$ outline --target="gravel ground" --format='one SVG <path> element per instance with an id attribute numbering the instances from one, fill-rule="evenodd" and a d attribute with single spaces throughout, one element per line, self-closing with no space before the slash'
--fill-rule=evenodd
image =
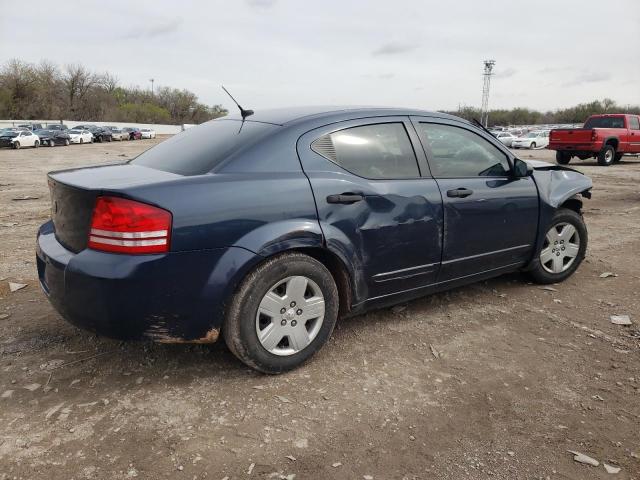
<path id="1" fill-rule="evenodd" d="M 544 290 L 517 273 L 339 322 L 330 342 L 305 367 L 281 376 L 264 376 L 247 369 L 231 355 L 222 342 L 212 346 L 168 345 L 118 342 L 90 335 L 67 324 L 55 313 L 38 287 L 34 256 L 36 228 L 48 218 L 49 204 L 45 173 L 51 170 L 127 159 L 161 140 L 0 151 L 0 479 L 228 478 L 365 479 L 458 479 L 462 478 L 557 479 L 640 478 L 640 178 L 640 159 L 630 158 L 607 169 L 586 161 L 574 165 L 594 179 L 593 199 L 584 203 L 590 239 L 587 258 L 572 279 Z M 577 463 L 568 450 L 581 452 L 600 461 L 599 467 Z M 553 151 L 521 151 L 521 158 L 553 159 Z M 613 314 L 630 314 L 632 326 L 612 325 L 609 318 Z M 607 474 L 602 462 L 622 468 L 617 475 Z M 7 282 L 26 283 L 27 287 L 12 293 Z M 607 271 L 616 275 L 600 278 Z"/>

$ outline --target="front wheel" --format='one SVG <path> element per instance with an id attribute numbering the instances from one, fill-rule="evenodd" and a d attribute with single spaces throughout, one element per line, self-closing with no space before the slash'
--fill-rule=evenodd
<path id="1" fill-rule="evenodd" d="M 537 143 L 533 142 L 531 143 L 529 148 L 531 149 L 535 149 L 536 148 L 536 144 Z"/>
<path id="2" fill-rule="evenodd" d="M 21 146 L 19 142 L 17 141 L 13 143 L 13 149 L 20 149 Z"/>
<path id="3" fill-rule="evenodd" d="M 49 142 L 49 146 L 52 147 L 56 146 L 55 145 L 55 144 L 54 140 L 50 140 Z"/>
<path id="4" fill-rule="evenodd" d="M 40 144 L 40 143 L 37 139 L 34 143 L 34 148 L 39 148 Z"/>
<path id="5" fill-rule="evenodd" d="M 271 258 L 259 266 L 245 278 L 236 294 L 232 298 L 224 323 L 222 332 L 229 349 L 245 364 L 263 373 L 276 374 L 296 368 L 307 360 L 326 343 L 334 328 L 338 313 L 338 294 L 335 282 L 331 274 L 324 265 L 309 256 L 299 253 L 287 253 Z"/>
<path id="6" fill-rule="evenodd" d="M 605 145 L 599 153 L 597 159 L 599 165 L 604 166 L 609 166 L 613 164 L 615 159 L 616 152 L 614 147 L 610 145 Z"/>
<path id="7" fill-rule="evenodd" d="M 64 145 L 67 146 L 71 145 L 70 144 L 70 143 L 69 139 L 65 139 Z"/>
<path id="8" fill-rule="evenodd" d="M 588 237 L 586 226 L 581 215 L 572 210 L 566 209 L 560 209 L 555 213 L 542 245 L 533 263 L 529 273 L 537 283 L 545 284 L 561 282 L 573 274 L 584 258 L 586 252 Z"/>
<path id="9" fill-rule="evenodd" d="M 556 159 L 557 163 L 561 165 L 568 165 L 571 159 L 572 158 L 570 154 L 563 152 L 557 151 L 556 154 Z"/>

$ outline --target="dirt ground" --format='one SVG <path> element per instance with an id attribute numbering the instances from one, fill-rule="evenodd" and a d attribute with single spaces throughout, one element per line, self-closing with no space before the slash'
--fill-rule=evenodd
<path id="1" fill-rule="evenodd" d="M 640 159 L 630 158 L 607 169 L 588 161 L 573 165 L 594 179 L 593 199 L 584 203 L 590 239 L 587 258 L 573 278 L 548 290 L 529 283 L 525 275 L 510 275 L 339 322 L 330 342 L 305 366 L 284 376 L 264 376 L 251 371 L 233 357 L 222 342 L 212 346 L 166 345 L 126 343 L 96 337 L 70 326 L 55 313 L 38 286 L 34 253 L 36 229 L 50 215 L 46 171 L 130 158 L 157 141 L 148 141 L 0 151 L 0 479 L 119 479 L 126 478 L 243 479 L 450 479 L 473 478 L 522 479 L 640 479 L 640 242 Z M 570 449 L 600 460 L 598 468 L 575 462 Z M 552 151 L 524 151 L 520 157 L 552 160 Z M 633 326 L 612 325 L 612 314 L 630 314 Z M 27 287 L 11 294 L 8 282 L 27 283 Z M 606 472 L 602 462 L 622 468 L 616 476 Z M 609 271 L 617 276 L 599 277 Z"/>

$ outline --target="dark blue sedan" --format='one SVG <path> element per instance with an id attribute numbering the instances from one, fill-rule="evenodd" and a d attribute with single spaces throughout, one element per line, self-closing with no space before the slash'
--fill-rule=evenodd
<path id="1" fill-rule="evenodd" d="M 524 163 L 490 134 L 457 117 L 415 110 L 326 108 L 263 111 L 248 118 L 228 117 L 197 126 L 157 145 L 126 164 L 73 169 L 49 174 L 53 218 L 38 230 L 37 261 L 41 287 L 60 314 L 73 324 L 111 337 L 169 342 L 212 343 L 222 333 L 230 349 L 246 364 L 262 372 L 279 373 L 302 364 L 327 341 L 338 318 L 518 270 L 527 270 L 537 283 L 562 282 L 580 266 L 587 246 L 587 231 L 581 215 L 582 197 L 590 197 L 591 179 L 560 165 Z"/>

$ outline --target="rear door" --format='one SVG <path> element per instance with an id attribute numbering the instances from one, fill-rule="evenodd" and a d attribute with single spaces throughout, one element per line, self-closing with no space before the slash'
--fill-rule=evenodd
<path id="1" fill-rule="evenodd" d="M 431 172 L 441 189 L 444 205 L 444 240 L 442 264 L 438 281 L 447 281 L 524 264 L 532 256 L 538 225 L 538 192 L 532 177 L 518 178 L 512 176 L 509 158 L 504 148 L 496 141 L 464 123 L 430 118 L 412 117 L 413 121 L 426 152 Z"/>
<path id="2" fill-rule="evenodd" d="M 441 260 L 443 211 L 441 195 L 435 180 L 429 176 L 423 151 L 413 149 L 419 142 L 408 117 L 378 117 L 336 123 L 316 129 L 302 136 L 298 142 L 298 152 L 304 170 L 310 181 L 317 206 L 320 224 L 328 246 L 339 251 L 353 263 L 362 280 L 356 287 L 354 303 L 424 286 L 435 282 Z"/>

